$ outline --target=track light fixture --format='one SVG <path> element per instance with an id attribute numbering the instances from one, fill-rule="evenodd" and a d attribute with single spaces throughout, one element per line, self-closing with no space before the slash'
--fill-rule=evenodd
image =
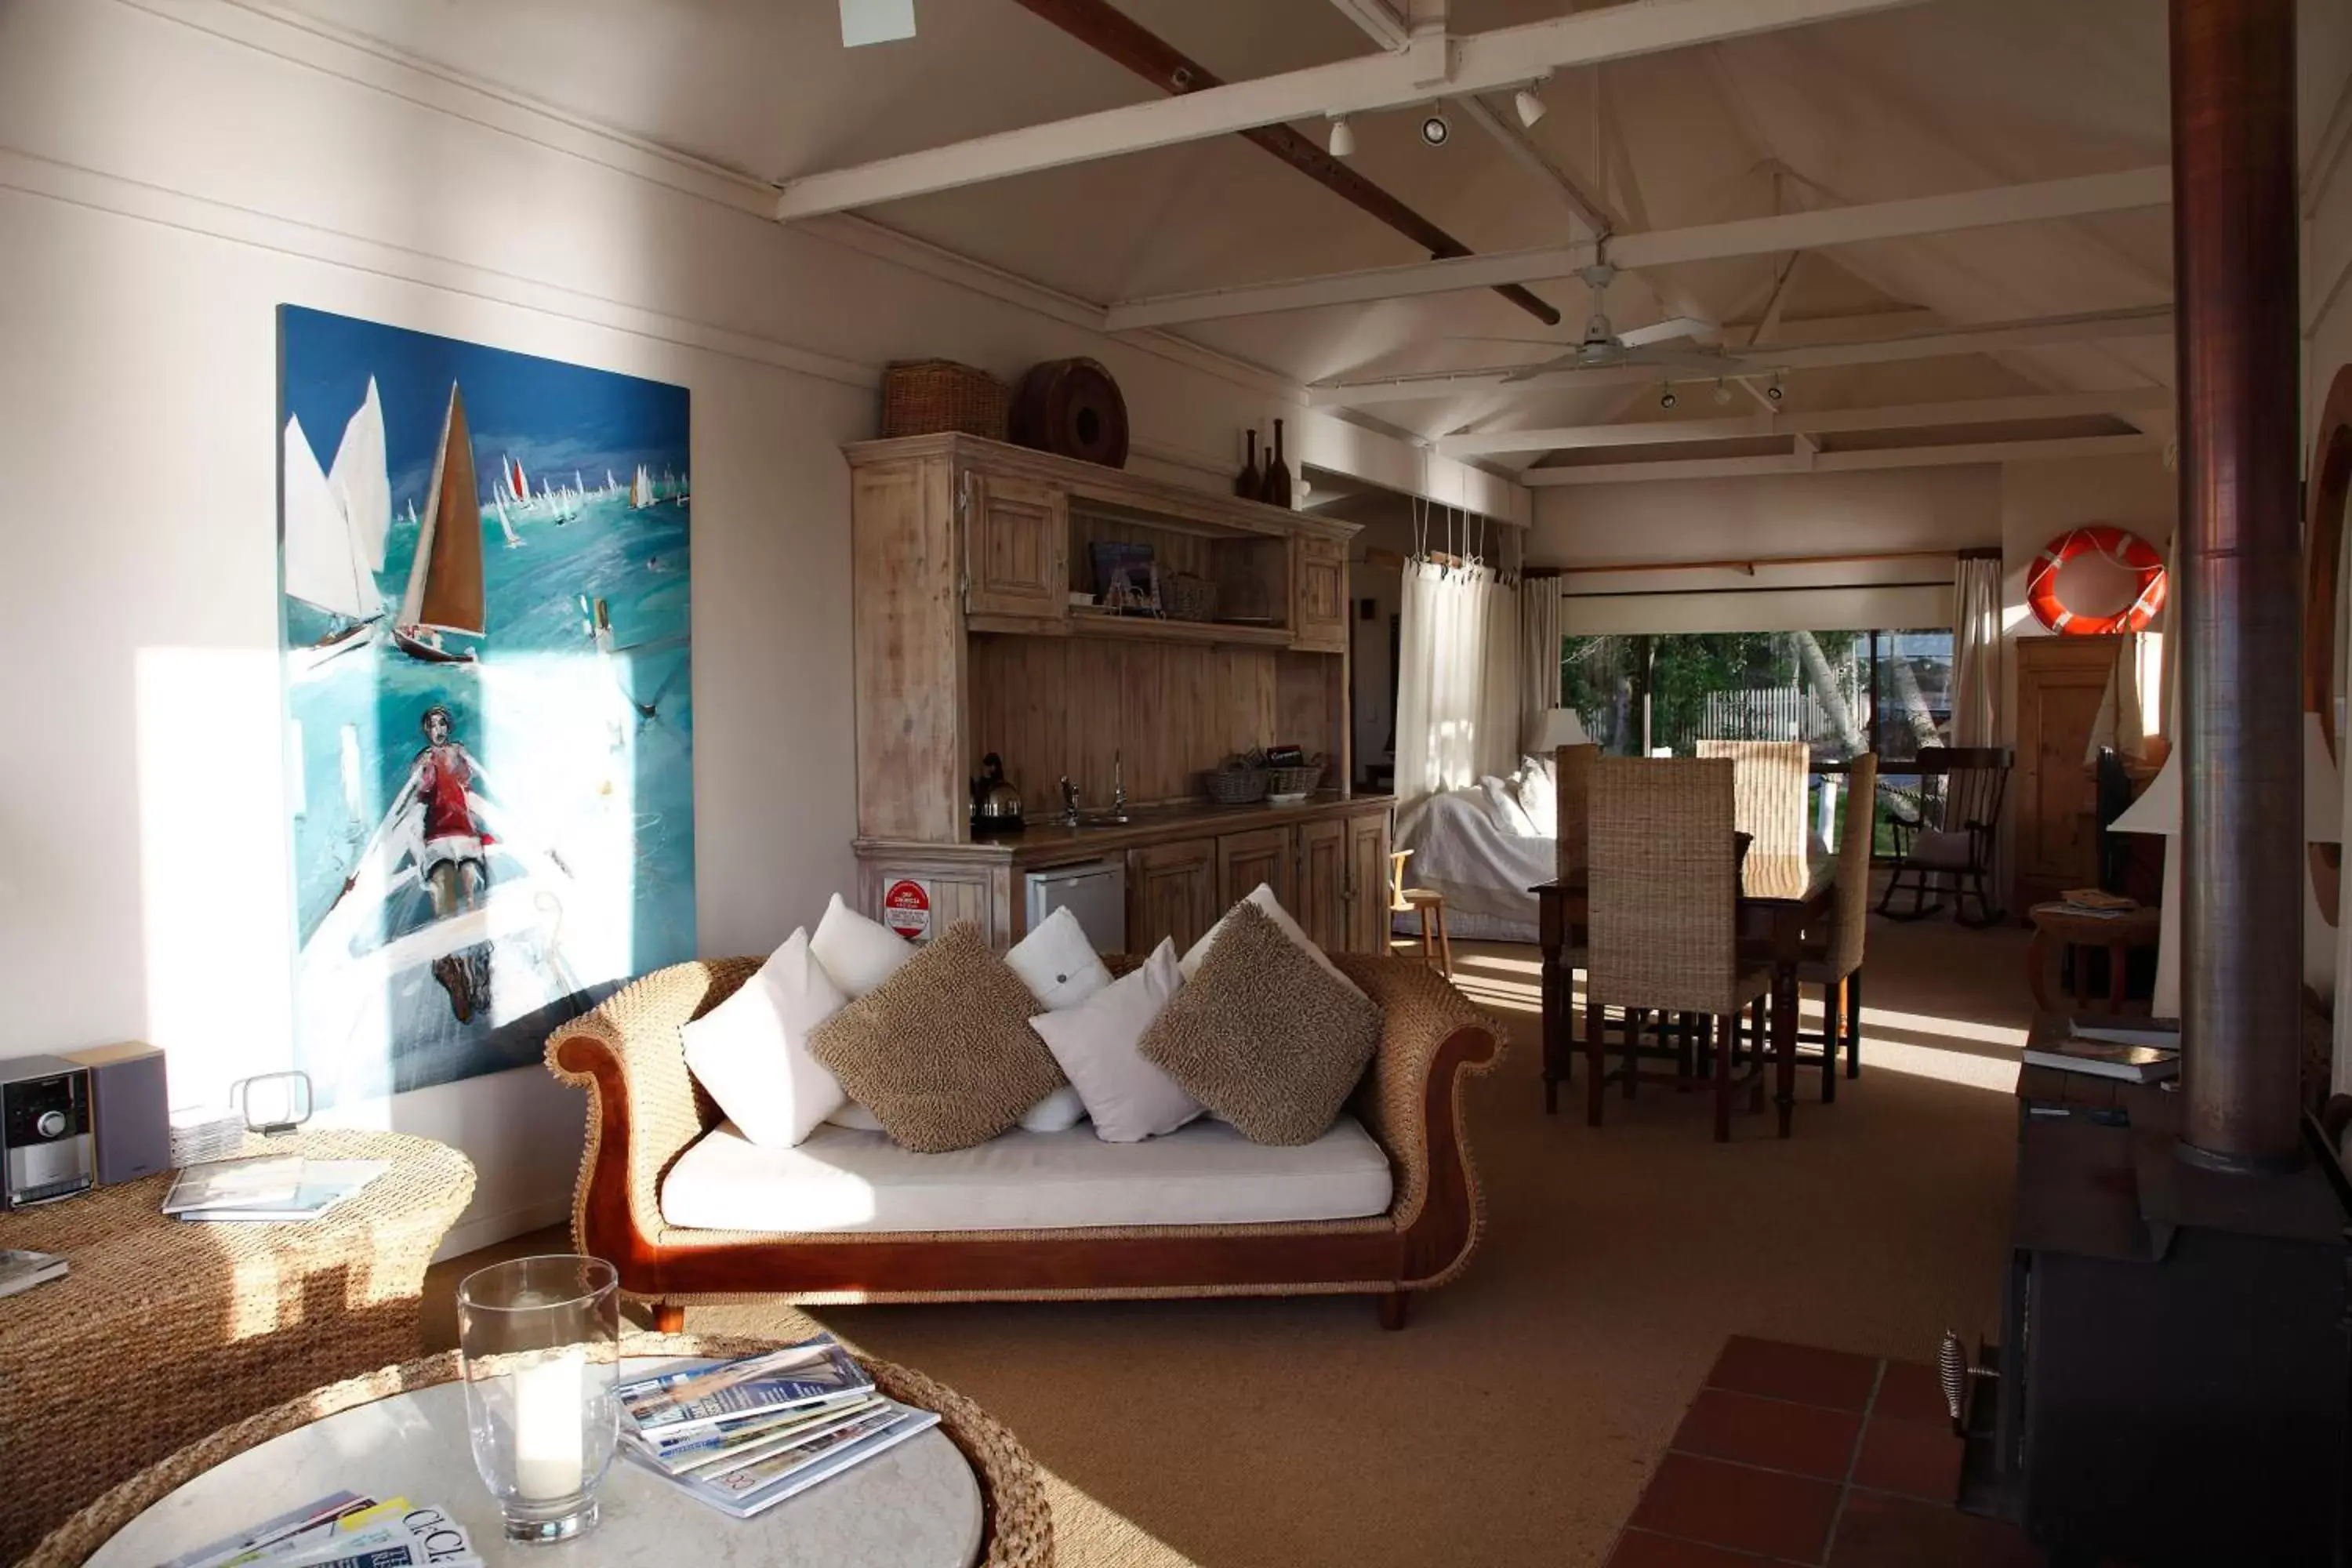
<path id="1" fill-rule="evenodd" d="M 1766 396 L 1775 404 L 1781 402 L 1784 395 L 1782 386 L 1777 374 L 1774 380 L 1766 389 Z"/>
<path id="2" fill-rule="evenodd" d="M 1331 118 L 1328 143 L 1329 154 L 1335 158 L 1348 158 L 1355 150 L 1355 141 L 1350 124 L 1347 116 L 1339 115 Z"/>
<path id="3" fill-rule="evenodd" d="M 1713 393 L 1713 400 L 1717 406 L 1727 405 L 1732 401 L 1732 395 L 1727 383 L 1721 379 L 1717 379 Z"/>
<path id="4" fill-rule="evenodd" d="M 1678 400 L 1671 386 L 1671 384 L 1662 388 L 1659 403 L 1660 408 L 1670 410 L 1675 407 Z"/>
<path id="5" fill-rule="evenodd" d="M 1531 129 L 1547 113 L 1547 107 L 1535 89 L 1543 83 L 1539 81 L 1517 90 L 1514 96 L 1514 105 L 1518 119 L 1523 127 Z"/>
<path id="6" fill-rule="evenodd" d="M 1432 112 L 1421 122 L 1420 134 L 1424 143 L 1433 148 L 1444 146 L 1450 139 L 1450 121 L 1441 113 Z"/>

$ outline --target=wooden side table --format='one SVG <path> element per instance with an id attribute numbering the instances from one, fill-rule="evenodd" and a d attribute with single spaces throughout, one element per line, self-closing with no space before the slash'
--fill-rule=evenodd
<path id="1" fill-rule="evenodd" d="M 2053 966 L 2052 948 L 2105 948 L 2109 957 L 2108 1012 L 2120 1012 L 2125 996 L 2126 960 L 2131 949 L 2157 946 L 2160 933 L 2160 909 L 2145 904 L 2111 919 L 2087 915 L 2053 901 L 2033 906 L 2029 912 L 2034 930 L 2028 950 L 2028 976 L 2037 1010 L 2046 1014 L 2059 1012 L 2050 994 L 2049 981 Z M 2087 1008 L 2090 1001 L 2084 966 L 2077 965 L 2073 993 L 2079 1007 Z"/>
<path id="2" fill-rule="evenodd" d="M 66 1255 L 67 1278 L 0 1300 L 0 1473 L 9 1483 L 0 1519 L 0 1562 L 13 1562 L 84 1503 L 193 1439 L 316 1386 L 415 1356 L 420 1349 L 419 1302 L 425 1266 L 473 1194 L 474 1170 L 462 1153 L 430 1140 L 394 1133 L 317 1132 L 268 1141 L 248 1137 L 246 1153 L 385 1161 L 389 1168 L 365 1188 L 315 1220 L 292 1224 L 203 1224 L 177 1221 L 159 1212 L 172 1177 L 167 1173 L 0 1216 L 0 1245 Z"/>

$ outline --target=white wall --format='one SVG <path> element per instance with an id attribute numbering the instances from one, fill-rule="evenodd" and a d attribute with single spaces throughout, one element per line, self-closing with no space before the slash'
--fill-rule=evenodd
<path id="1" fill-rule="evenodd" d="M 1142 467 L 1221 483 L 1232 431 L 1280 411 L 1303 420 L 1295 387 L 1178 344 L 1106 340 L 1076 305 L 847 220 L 790 232 L 763 219 L 752 184 L 635 146 L 219 0 L 14 0 L 0 8 L 0 473 L 6 474 L 8 570 L 0 574 L 0 660 L 19 672 L 10 718 L 20 756 L 0 788 L 0 1056 L 145 1037 L 168 1050 L 175 1100 L 221 1100 L 229 1079 L 289 1060 L 290 922 L 276 658 L 275 307 L 287 301 L 682 384 L 692 390 L 698 918 L 706 953 L 767 952 L 849 880 L 854 822 L 846 479 L 838 444 L 874 434 L 877 366 L 891 357 L 947 354 L 1009 374 L 1036 360 L 1083 352 L 1106 361 L 1128 392 Z M 452 1250 L 554 1220 L 567 1212 L 583 1120 L 579 1095 L 535 1067 L 338 1111 L 338 1119 L 444 1137 L 473 1158 L 480 1184 Z M 1435 478 L 1506 511 L 1514 488 L 1442 466 Z M 1324 446 L 1385 461 L 1387 438 L 1356 432 Z"/>

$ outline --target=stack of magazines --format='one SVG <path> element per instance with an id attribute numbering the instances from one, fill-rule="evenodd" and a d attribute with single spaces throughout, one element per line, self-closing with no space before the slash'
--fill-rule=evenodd
<path id="1" fill-rule="evenodd" d="M 413 1504 L 404 1498 L 379 1500 L 345 1491 L 321 1498 L 229 1537 L 181 1554 L 160 1568 L 232 1568 L 244 1564 L 263 1564 L 271 1568 L 482 1568 L 467 1533 L 442 1507 Z"/>
<path id="2" fill-rule="evenodd" d="M 26 1249 L 0 1248 L 0 1297 L 7 1296 L 63 1277 L 68 1272 L 68 1262 L 65 1256 Z"/>
<path id="3" fill-rule="evenodd" d="M 194 1165 L 180 1173 L 163 1201 L 163 1213 L 185 1220 L 211 1222 L 274 1222 L 310 1220 L 362 1189 L 387 1168 L 385 1162 L 364 1160 L 311 1160 L 292 1156 L 247 1159 Z"/>
<path id="4" fill-rule="evenodd" d="M 2138 1083 L 2152 1083 L 2179 1075 L 2181 1029 L 2178 1019 L 2128 1018 L 2097 1016 L 2076 1016 L 2070 1019 L 2065 1037 L 2030 1047 L 2022 1055 L 2029 1065 Z"/>
<path id="5" fill-rule="evenodd" d="M 708 1363 L 620 1385 L 624 1448 L 629 1458 L 700 1500 L 736 1517 L 751 1517 L 846 1470 L 939 1423 L 938 1415 L 898 1403 L 877 1392 L 868 1374 L 826 1333 L 797 1344 L 730 1362 Z"/>

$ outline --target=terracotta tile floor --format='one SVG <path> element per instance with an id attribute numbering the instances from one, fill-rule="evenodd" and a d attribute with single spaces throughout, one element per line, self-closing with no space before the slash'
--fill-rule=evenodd
<path id="1" fill-rule="evenodd" d="M 2011 1527 L 1961 1513 L 1956 1507 L 1962 1445 L 1950 1430 L 1940 1391 L 1929 1367 L 1736 1335 L 1725 1346 L 1608 1560 L 1610 1568 L 1757 1568 L 1762 1563 L 1856 1568 L 2042 1568 L 2042 1555 Z"/>

